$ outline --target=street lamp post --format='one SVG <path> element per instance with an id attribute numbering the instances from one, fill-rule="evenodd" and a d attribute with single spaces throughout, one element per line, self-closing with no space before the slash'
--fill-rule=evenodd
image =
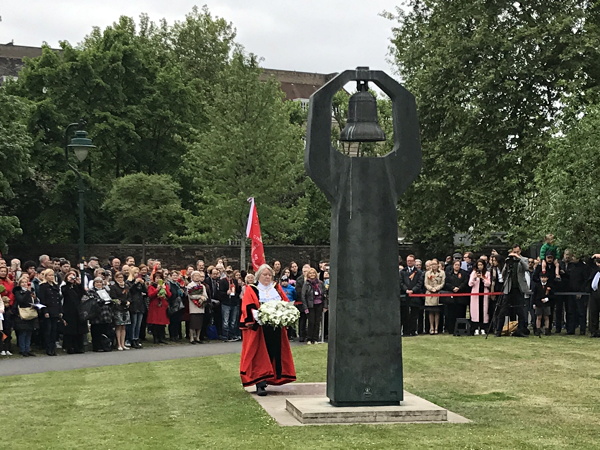
<path id="1" fill-rule="evenodd" d="M 84 194 L 85 190 L 82 176 L 77 167 L 69 162 L 69 149 L 72 149 L 78 161 L 83 162 L 87 157 L 90 149 L 95 149 L 91 139 L 87 138 L 87 132 L 83 130 L 86 124 L 85 120 L 81 120 L 77 123 L 70 123 L 65 130 L 65 137 L 64 141 L 65 149 L 65 156 L 68 167 L 77 175 L 78 179 L 79 209 L 79 230 L 78 253 L 80 263 L 84 263 L 84 247 L 85 243 L 84 224 Z M 76 127 L 80 128 L 75 132 L 75 136 L 69 141 L 69 131 Z"/>

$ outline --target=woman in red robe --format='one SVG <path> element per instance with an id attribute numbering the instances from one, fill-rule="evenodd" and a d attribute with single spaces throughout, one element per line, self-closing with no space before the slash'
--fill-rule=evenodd
<path id="1" fill-rule="evenodd" d="M 295 381 L 296 377 L 295 369 L 286 328 L 275 328 L 268 325 L 259 325 L 256 320 L 253 311 L 258 310 L 261 304 L 270 301 L 288 301 L 287 297 L 278 284 L 273 282 L 274 272 L 269 265 L 263 264 L 256 273 L 257 285 L 248 285 L 242 300 L 240 323 L 242 331 L 242 348 L 240 366 L 240 373 L 243 386 L 257 385 L 257 395 L 263 396 L 267 395 L 266 388 L 267 384 L 280 385 Z"/>

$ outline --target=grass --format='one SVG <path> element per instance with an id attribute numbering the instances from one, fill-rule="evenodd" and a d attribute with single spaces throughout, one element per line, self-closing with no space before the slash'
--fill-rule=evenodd
<path id="1" fill-rule="evenodd" d="M 279 427 L 240 386 L 238 374 L 238 355 L 229 355 L 58 372 L 2 378 L 0 386 L 2 409 L 2 442 L 14 449 L 51 448 L 153 449 L 176 448 L 234 449 L 239 448 L 344 449 L 365 448 L 532 449 L 597 448 L 600 419 L 600 356 L 598 340 L 581 337 L 555 336 L 548 338 L 460 338 L 440 335 L 406 339 L 403 344 L 405 389 L 471 419 L 473 424 L 426 424 Z M 294 348 L 299 382 L 326 381 L 326 345 Z"/>

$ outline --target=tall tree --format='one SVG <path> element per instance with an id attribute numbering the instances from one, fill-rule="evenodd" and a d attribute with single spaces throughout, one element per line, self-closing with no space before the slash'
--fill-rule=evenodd
<path id="1" fill-rule="evenodd" d="M 598 50 L 589 49 L 586 25 L 592 2 L 581 0 L 537 0 L 528 2 L 472 0 L 410 0 L 406 12 L 399 8 L 389 18 L 396 22 L 391 50 L 406 87 L 416 95 L 421 125 L 424 160 L 422 175 L 401 201 L 403 225 L 411 239 L 432 249 L 445 249 L 451 245 L 454 233 L 469 233 L 481 244 L 491 232 L 518 230 L 523 220 L 523 211 L 535 193 L 534 170 L 547 152 L 553 123 L 560 117 L 567 99 L 579 90 L 590 64 L 588 58 Z"/>
<path id="2" fill-rule="evenodd" d="M 194 193 L 194 212 L 197 218 L 188 238 L 203 238 L 218 242 L 241 238 L 245 229 L 248 214 L 247 197 L 256 197 L 264 239 L 268 241 L 287 242 L 298 231 L 295 225 L 298 210 L 295 206 L 301 194 L 295 189 L 304 176 L 302 165 L 302 127 L 290 123 L 290 115 L 277 82 L 273 80 L 259 81 L 260 68 L 255 57 L 238 51 L 234 55 L 230 66 L 214 89 L 214 104 L 207 107 L 211 122 L 210 128 L 198 135 L 197 142 L 186 155 L 181 171 L 185 188 Z"/>
<path id="3" fill-rule="evenodd" d="M 213 19 L 207 10 L 194 9 L 184 22 L 169 26 L 163 21 L 156 25 L 144 14 L 138 23 L 128 17 L 121 17 L 117 22 L 103 30 L 95 28 L 77 48 L 64 41 L 59 52 L 45 46 L 41 57 L 27 60 L 18 81 L 9 87 L 12 94 L 30 99 L 35 105 L 29 127 L 35 139 L 31 168 L 34 184 L 17 186 L 23 200 L 15 214 L 22 218 L 23 229 L 30 239 L 42 242 L 62 242 L 75 239 L 77 228 L 75 217 L 63 211 L 75 210 L 76 186 L 64 162 L 64 132 L 66 125 L 82 117 L 87 119 L 87 129 L 99 151 L 92 152 L 82 169 L 89 173 L 86 209 L 88 236 L 93 240 L 106 240 L 113 236 L 111 226 L 104 221 L 99 199 L 105 195 L 114 179 L 127 174 L 139 172 L 176 174 L 197 130 L 209 125 L 204 107 L 209 102 L 208 87 L 192 75 L 192 67 L 205 65 L 214 67 L 216 72 L 206 75 L 211 82 L 220 69 L 228 65 L 234 35 L 229 24 L 220 19 Z"/>
<path id="4" fill-rule="evenodd" d="M 27 131 L 27 122 L 32 107 L 26 100 L 7 94 L 6 90 L 0 87 L 0 196 L 1 200 L 0 205 L 0 252 L 5 250 L 7 240 L 22 233 L 19 220 L 14 214 L 15 204 L 18 200 L 15 196 L 15 185 L 26 179 L 31 175 L 29 170 L 30 154 L 33 144 L 33 139 Z"/>
<path id="5" fill-rule="evenodd" d="M 597 231 L 600 220 L 600 165 L 598 161 L 598 143 L 600 139 L 600 106 L 594 106 L 586 109 L 584 116 L 561 136 L 554 137 L 550 143 L 550 151 L 543 159 L 536 169 L 535 174 L 538 191 L 531 209 L 530 231 L 540 239 L 546 234 L 550 232 L 557 236 L 563 248 L 569 247 L 578 255 L 590 255 L 600 252 L 600 236 Z"/>

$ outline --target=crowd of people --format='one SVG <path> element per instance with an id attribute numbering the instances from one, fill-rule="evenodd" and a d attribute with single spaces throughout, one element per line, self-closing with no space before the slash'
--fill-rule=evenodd
<path id="1" fill-rule="evenodd" d="M 528 258 L 521 255 L 521 246 L 514 244 L 505 257 L 494 250 L 490 255 L 475 256 L 472 252 L 456 253 L 442 261 L 432 259 L 424 262 L 410 254 L 400 265 L 400 278 L 403 336 L 434 335 L 444 332 L 455 334 L 457 323 L 468 323 L 471 335 L 484 335 L 491 333 L 498 337 L 507 334 L 517 337 L 525 337 L 533 333 L 538 336 L 564 332 L 569 335 L 589 333 L 592 338 L 600 337 L 599 321 L 600 307 L 600 253 L 585 258 L 566 249 L 563 253 L 555 243 L 554 235 L 549 234 L 539 254 Z"/>
<path id="2" fill-rule="evenodd" d="M 186 341 L 193 345 L 209 342 L 229 342 L 241 340 L 240 319 L 242 297 L 248 286 L 258 284 L 252 271 L 234 270 L 223 256 L 210 266 L 199 260 L 183 269 L 170 269 L 162 266 L 161 261 L 152 258 L 140 265 L 130 255 L 122 260 L 112 256 L 103 267 L 97 257 L 91 257 L 80 267 L 73 267 L 67 259 L 41 255 L 38 262 L 13 259 L 9 264 L 0 257 L 0 329 L 2 338 L 0 356 L 12 356 L 15 337 L 20 354 L 25 357 L 34 356 L 32 345 L 50 356 L 57 356 L 57 347 L 69 354 L 86 352 L 86 348 L 97 352 L 120 351 L 142 348 L 144 341 L 160 345 L 172 342 Z M 318 271 L 306 263 L 301 271 L 294 261 L 284 268 L 278 260 L 273 265 L 274 280 L 300 313 L 299 329 L 289 330 L 287 338 L 310 344 L 319 342 L 323 312 L 327 311 L 328 274 L 325 263 L 321 263 Z"/>
<path id="3" fill-rule="evenodd" d="M 207 266 L 202 259 L 183 269 L 167 269 L 155 258 L 138 265 L 131 255 L 123 260 L 112 256 L 104 267 L 96 257 L 90 257 L 84 265 L 74 268 L 67 259 L 41 255 L 38 262 L 0 259 L 0 318 L 0 356 L 12 356 L 14 337 L 22 357 L 34 356 L 33 345 L 53 357 L 61 347 L 65 353 L 83 353 L 87 348 L 97 352 L 120 351 L 143 348 L 143 341 L 161 345 L 181 341 L 197 344 L 241 340 L 245 314 L 242 310 L 242 300 L 247 287 L 259 285 L 252 271 L 234 270 L 224 257 Z M 400 259 L 399 272 L 402 336 L 407 337 L 425 334 L 456 333 L 457 324 L 468 322 L 471 335 L 501 334 L 508 328 L 515 337 L 559 333 L 600 336 L 600 253 L 587 258 L 557 248 L 552 235 L 548 235 L 540 256 L 524 258 L 519 245 L 514 245 L 506 257 L 496 252 L 476 257 L 472 252 L 456 253 L 442 261 L 432 259 L 424 262 L 412 255 Z M 321 261 L 318 268 L 291 262 L 286 267 L 276 260 L 270 267 L 277 287 L 300 311 L 298 326 L 287 330 L 287 339 L 316 345 L 326 339 L 329 283 L 329 267 L 327 261 Z"/>

